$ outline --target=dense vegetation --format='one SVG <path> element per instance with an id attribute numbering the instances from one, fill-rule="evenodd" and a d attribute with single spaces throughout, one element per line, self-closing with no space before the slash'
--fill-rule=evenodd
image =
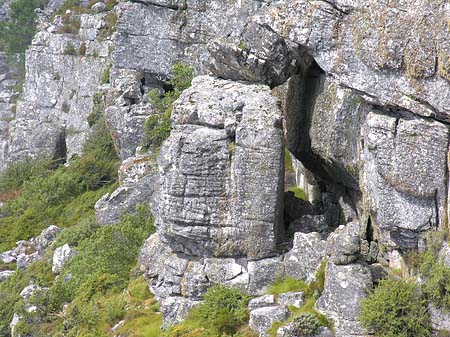
<path id="1" fill-rule="evenodd" d="M 173 103 L 178 99 L 182 92 L 184 90 L 190 87 L 193 77 L 193 69 L 184 63 L 176 63 L 172 68 L 173 76 L 169 81 L 169 85 L 173 88 L 162 95 L 158 89 L 154 89 L 149 92 L 149 98 L 156 113 L 148 118 L 145 123 L 145 133 L 144 146 L 149 147 L 158 148 L 169 135 L 171 130 L 171 116 L 173 108 Z"/>
<path id="2" fill-rule="evenodd" d="M 387 279 L 381 281 L 380 285 L 365 299 L 361 303 L 361 311 L 360 318 L 363 325 L 367 328 L 375 332 L 376 335 L 387 337 L 398 337 L 431 336 L 431 329 L 426 301 L 421 294 L 419 287 L 415 282 L 407 280 L 399 280 Z"/>
<path id="3" fill-rule="evenodd" d="M 0 45 L 2 50 L 12 54 L 23 54 L 31 42 L 36 30 L 36 19 L 35 8 L 43 8 L 47 0 L 16 0 L 10 4 L 10 15 L 9 13 L 10 20 L 0 22 Z"/>
<path id="4" fill-rule="evenodd" d="M 269 332 L 269 336 L 274 337 L 276 336 L 278 328 L 290 322 L 295 322 L 298 327 L 299 331 L 303 328 L 305 331 L 309 329 L 316 329 L 320 326 L 332 327 L 332 323 L 323 315 L 317 312 L 314 307 L 315 303 L 322 293 L 324 288 L 326 263 L 323 262 L 316 274 L 315 280 L 309 283 L 289 277 L 275 282 L 268 288 L 268 293 L 278 297 L 279 294 L 289 292 L 304 292 L 305 300 L 303 306 L 299 308 L 293 306 L 289 306 L 289 310 L 291 311 L 291 316 L 289 320 L 285 322 L 275 322 Z"/>
<path id="5" fill-rule="evenodd" d="M 249 337 L 254 336 L 248 329 L 246 325 L 248 318 L 247 304 L 250 298 L 242 293 L 238 290 L 221 286 L 212 286 L 204 296 L 204 301 L 190 312 L 189 316 L 184 322 L 173 327 L 167 330 L 164 336 L 169 337 L 215 337 L 219 336 L 226 337 L 230 336 L 241 337 Z"/>

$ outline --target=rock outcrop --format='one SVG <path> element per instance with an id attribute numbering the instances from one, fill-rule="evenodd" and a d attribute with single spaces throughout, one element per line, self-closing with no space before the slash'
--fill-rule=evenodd
<path id="1" fill-rule="evenodd" d="M 97 221 L 103 225 L 117 223 L 122 215 L 141 203 L 150 204 L 158 231 L 146 241 L 140 256 L 141 269 L 161 305 L 165 328 L 182 320 L 212 284 L 234 286 L 252 295 L 263 295 L 270 283 L 287 276 L 311 283 L 324 260 L 328 259 L 324 290 L 315 307 L 334 322 L 337 336 L 361 336 L 367 333 L 358 322 L 359 302 L 379 279 L 370 273 L 383 267 L 402 268 L 404 252 L 425 248 L 427 233 L 445 228 L 448 221 L 448 158 L 450 111 L 450 67 L 448 29 L 449 5 L 442 0 L 384 1 L 335 0 L 323 1 L 295 0 L 244 0 L 235 2 L 190 0 L 119 1 L 111 12 L 101 1 L 87 13 L 49 19 L 41 17 L 39 31 L 27 53 L 27 72 L 23 95 L 15 106 L 14 84 L 0 60 L 0 170 L 26 157 L 50 157 L 64 161 L 81 153 L 98 114 L 103 114 L 122 162 L 119 188 L 96 202 Z M 192 66 L 197 77 L 173 106 L 171 134 L 161 147 L 156 164 L 157 149 L 142 149 L 145 123 L 148 117 L 159 113 L 147 96 L 153 88 L 163 94 L 171 91 L 172 65 L 181 61 Z M 263 336 L 275 318 L 285 320 L 289 314 L 284 303 L 265 296 L 253 301 L 251 327 Z M 294 155 L 295 183 L 305 189 L 308 201 L 298 201 L 291 192 L 284 195 L 284 146 Z M 3 261 L 25 266 L 35 258 L 26 254 L 20 258 L 13 251 L 1 255 Z M 60 5 L 59 0 L 49 2 L 48 14 Z M 0 7 L 0 18 L 7 14 L 7 1 Z M 444 314 L 430 308 L 435 321 Z M 319 335 L 328 336 L 332 332 L 322 328 Z"/>
<path id="2" fill-rule="evenodd" d="M 174 251 L 194 256 L 214 257 L 245 256 L 251 259 L 259 259 L 275 255 L 278 235 L 282 234 L 283 144 L 281 124 L 281 109 L 266 86 L 248 85 L 206 77 L 199 77 L 194 80 L 190 89 L 186 90 L 176 103 L 172 115 L 174 126 L 170 136 L 163 145 L 158 159 L 161 186 L 157 219 L 158 229 Z"/>

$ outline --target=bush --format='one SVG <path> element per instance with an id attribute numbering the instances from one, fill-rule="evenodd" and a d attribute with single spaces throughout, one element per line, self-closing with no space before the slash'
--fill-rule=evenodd
<path id="1" fill-rule="evenodd" d="M 64 51 L 64 55 L 70 55 L 72 56 L 77 55 L 77 51 L 74 46 L 70 43 L 69 43 L 65 46 Z"/>
<path id="2" fill-rule="evenodd" d="M 360 319 L 364 327 L 375 332 L 376 335 L 386 337 L 426 337 L 431 336 L 431 330 L 429 316 L 427 309 L 427 304 L 421 295 L 419 287 L 413 281 L 385 279 L 381 281 L 378 287 L 365 299 L 361 300 L 361 306 Z"/>
<path id="3" fill-rule="evenodd" d="M 321 325 L 320 321 L 319 320 L 315 315 L 308 313 L 303 313 L 296 317 L 293 321 L 294 329 L 296 333 L 296 336 L 307 335 L 315 335 L 318 331 L 318 330 Z"/>
<path id="4" fill-rule="evenodd" d="M 426 298 L 439 308 L 443 308 L 450 312 L 450 269 L 438 258 L 433 253 L 429 252 L 422 257 L 422 262 L 420 267 L 420 271 L 425 281 L 423 284 L 422 288 Z"/>
<path id="5" fill-rule="evenodd" d="M 0 177 L 0 193 L 15 189 L 20 189 L 26 181 L 30 180 L 33 177 L 42 177 L 47 175 L 49 171 L 51 164 L 51 160 L 34 160 L 27 156 L 23 161 L 15 163 L 9 165 L 7 169 Z"/>
<path id="6" fill-rule="evenodd" d="M 188 88 L 191 84 L 193 76 L 193 69 L 190 67 L 182 63 L 176 63 L 172 68 L 173 76 L 169 83 L 172 86 L 173 90 L 166 92 L 162 97 L 158 89 L 154 89 L 149 92 L 149 99 L 158 114 L 149 117 L 144 125 L 145 133 L 144 146 L 148 147 L 152 146 L 158 148 L 170 134 L 171 128 L 171 116 L 174 102 L 181 95 L 182 91 Z"/>
<path id="7" fill-rule="evenodd" d="M 36 31 L 36 15 L 34 9 L 39 7 L 43 9 L 44 1 L 40 0 L 17 0 L 11 3 L 9 16 L 11 20 L 0 22 L 0 38 L 6 52 L 11 54 L 20 53 L 24 53 L 27 48 L 30 44 Z"/>
<path id="8" fill-rule="evenodd" d="M 204 302 L 192 309 L 188 317 L 185 322 L 168 330 L 165 336 L 203 336 L 207 337 L 211 336 L 233 335 L 248 321 L 248 312 L 247 308 L 249 297 L 238 290 L 233 288 L 228 288 L 219 284 L 210 288 L 204 296 Z"/>

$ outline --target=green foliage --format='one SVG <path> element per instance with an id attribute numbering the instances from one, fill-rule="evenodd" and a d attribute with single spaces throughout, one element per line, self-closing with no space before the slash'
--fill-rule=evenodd
<path id="1" fill-rule="evenodd" d="M 86 142 L 84 150 L 84 155 L 71 161 L 69 167 L 61 166 L 53 172 L 45 168 L 47 161 L 40 163 L 26 162 L 15 165 L 6 172 L 3 188 L 21 188 L 21 193 L 16 199 L 7 201 L 3 209 L 7 216 L 0 218 L 0 249 L 6 250 L 12 247 L 17 240 L 28 239 L 39 234 L 41 230 L 50 225 L 69 226 L 73 225 L 85 216 L 91 216 L 93 212 L 92 206 L 102 193 L 108 192 L 108 186 L 115 184 L 117 177 L 118 159 L 109 133 L 104 123 L 98 123 L 92 135 Z M 102 192 L 101 187 L 106 187 Z"/>
<path id="2" fill-rule="evenodd" d="M 0 193 L 18 189 L 22 188 L 24 183 L 29 180 L 33 177 L 44 177 L 49 173 L 49 169 L 51 165 L 51 160 L 34 160 L 29 157 L 27 157 L 22 161 L 10 164 L 7 169 L 1 176 L 0 179 Z"/>
<path id="3" fill-rule="evenodd" d="M 77 51 L 73 45 L 74 44 L 69 43 L 65 46 L 64 51 L 64 55 L 70 55 L 72 56 L 77 55 Z"/>
<path id="4" fill-rule="evenodd" d="M 280 293 L 293 292 L 298 292 L 302 291 L 304 292 L 309 291 L 309 287 L 307 283 L 306 282 L 302 280 L 298 280 L 291 277 L 286 277 L 285 279 L 281 279 L 276 281 L 269 286 L 268 290 L 268 294 L 272 294 L 276 296 L 277 297 Z"/>
<path id="5" fill-rule="evenodd" d="M 378 287 L 365 299 L 361 301 L 361 306 L 360 319 L 362 323 L 367 329 L 373 330 L 377 336 L 391 337 L 402 337 L 431 336 L 431 330 L 428 311 L 427 313 L 427 303 L 421 295 L 419 287 L 414 282 L 406 280 L 398 280 L 386 279 L 381 281 Z"/>
<path id="6" fill-rule="evenodd" d="M 295 317 L 293 321 L 295 328 L 296 335 L 315 335 L 318 331 L 318 330 L 321 325 L 320 321 L 319 320 L 315 315 L 308 313 L 303 313 L 296 317 Z"/>
<path id="7" fill-rule="evenodd" d="M 298 187 L 291 187 L 287 190 L 294 193 L 296 198 L 301 199 L 307 201 L 308 201 L 308 197 L 304 190 Z"/>
<path id="8" fill-rule="evenodd" d="M 204 296 L 204 302 L 192 309 L 187 319 L 183 323 L 171 328 L 166 332 L 166 336 L 174 337 L 175 336 L 203 336 L 207 337 L 211 336 L 231 336 L 237 333 L 242 326 L 248 321 L 248 313 L 247 308 L 249 297 L 234 288 L 228 288 L 219 284 L 210 288 Z"/>
<path id="9" fill-rule="evenodd" d="M 152 146 L 156 148 L 160 146 L 165 139 L 170 135 L 171 127 L 171 116 L 174 102 L 181 95 L 182 91 L 188 88 L 191 84 L 193 76 L 193 69 L 190 67 L 182 63 L 177 63 L 172 67 L 173 76 L 169 83 L 173 88 L 173 90 L 166 92 L 162 97 L 158 89 L 154 89 L 149 92 L 149 99 L 158 114 L 150 116 L 144 124 L 145 134 L 144 145 L 148 147 Z"/>
<path id="10" fill-rule="evenodd" d="M 27 48 L 30 44 L 36 31 L 36 15 L 34 9 L 39 7 L 43 8 L 44 1 L 38 0 L 16 0 L 10 4 L 10 20 L 1 22 L 0 25 L 0 40 L 4 51 L 11 54 L 20 53 L 24 53 Z"/>
<path id="11" fill-rule="evenodd" d="M 332 327 L 332 323 L 323 315 L 317 312 L 314 307 L 315 303 L 320 296 L 324 288 L 325 276 L 326 262 L 322 262 L 321 266 L 316 273 L 315 280 L 308 284 L 302 280 L 298 280 L 288 277 L 282 280 L 278 280 L 271 285 L 268 290 L 268 293 L 273 294 L 277 297 L 280 293 L 291 292 L 304 292 L 305 298 L 305 304 L 300 308 L 289 306 L 289 309 L 291 313 L 291 318 L 285 322 L 275 322 L 268 332 L 270 337 L 276 337 L 278 328 L 286 324 L 294 321 L 297 317 L 310 316 L 314 317 L 314 322 L 318 322 L 320 326 Z M 302 322 L 303 318 L 300 319 Z"/>
<path id="12" fill-rule="evenodd" d="M 105 23 L 105 25 L 100 31 L 98 35 L 99 40 L 100 39 L 105 39 L 111 36 L 116 29 L 118 18 L 116 13 L 112 12 L 106 15 L 104 19 Z M 108 2 L 110 7 L 112 3 L 114 3 L 115 6 L 115 2 Z"/>
<path id="13" fill-rule="evenodd" d="M 104 84 L 108 84 L 110 81 L 110 73 L 111 65 L 108 65 L 104 70 L 101 77 L 101 83 Z"/>
<path id="14" fill-rule="evenodd" d="M 450 311 L 450 269 L 438 258 L 431 252 L 428 252 L 422 255 L 422 262 L 420 266 L 420 274 L 424 277 L 425 281 L 422 287 L 424 293 L 427 299 L 434 303 L 437 307 L 447 309 L 445 310 Z"/>
<path id="15" fill-rule="evenodd" d="M 292 158 L 290 153 L 288 149 L 286 147 L 285 149 L 285 160 L 284 158 L 285 166 L 285 172 L 288 173 L 292 173 L 294 172 Z"/>

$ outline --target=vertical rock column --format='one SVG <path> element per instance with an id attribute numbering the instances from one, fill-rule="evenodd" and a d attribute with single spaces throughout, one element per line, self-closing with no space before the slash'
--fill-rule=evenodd
<path id="1" fill-rule="evenodd" d="M 161 187 L 157 224 L 159 232 L 174 251 L 189 255 L 207 257 L 243 256 L 253 260 L 275 255 L 277 238 L 282 222 L 283 164 L 284 149 L 280 107 L 278 102 L 271 94 L 269 87 L 262 85 L 250 85 L 203 76 L 194 79 L 193 84 L 175 104 L 172 117 L 174 126 L 170 136 L 161 149 L 159 160 Z"/>

